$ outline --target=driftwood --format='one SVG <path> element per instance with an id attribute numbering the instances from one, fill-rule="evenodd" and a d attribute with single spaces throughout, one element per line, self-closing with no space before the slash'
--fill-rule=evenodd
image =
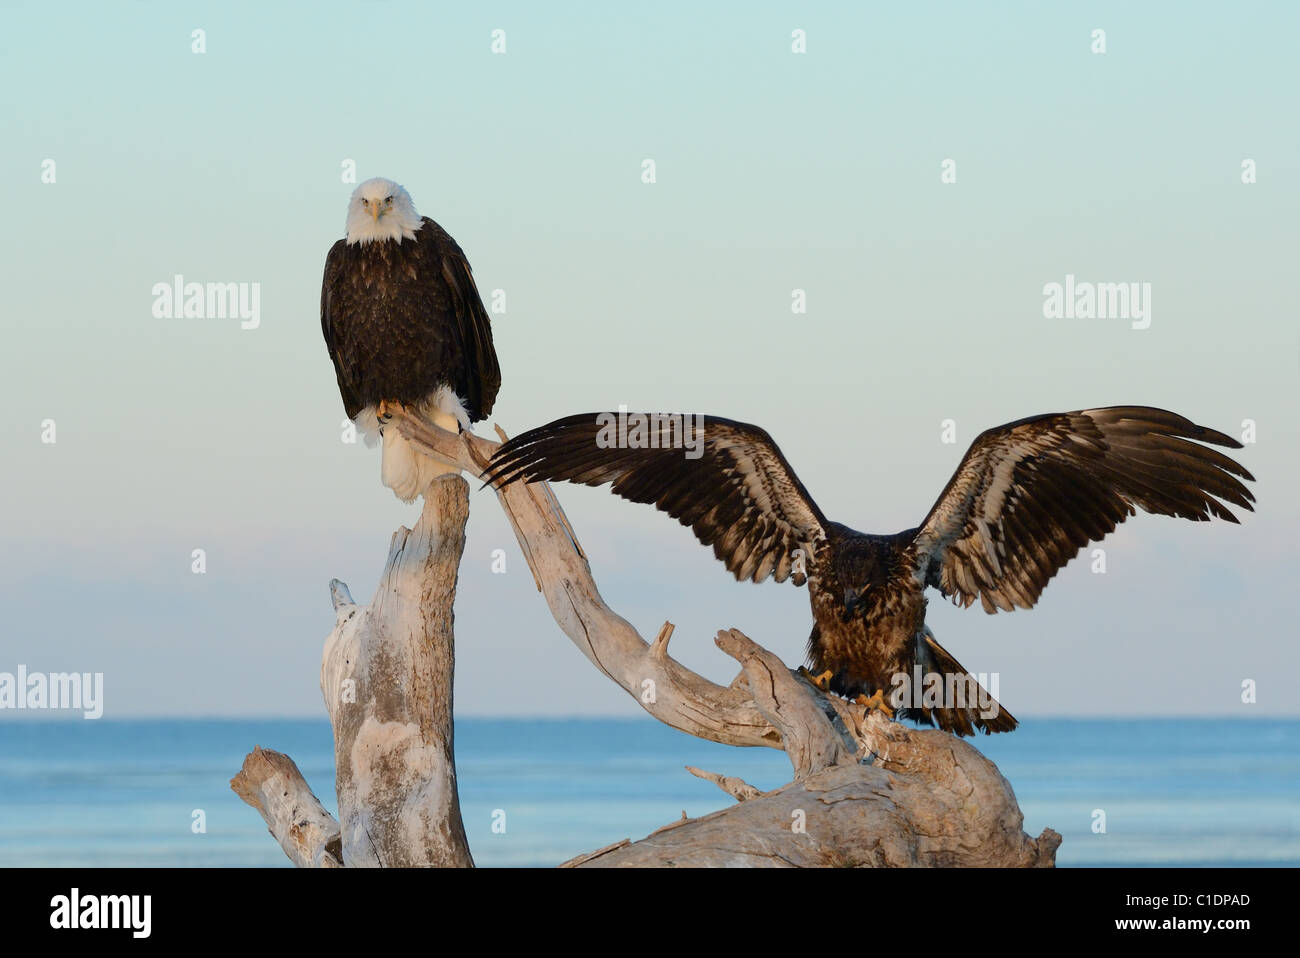
<path id="1" fill-rule="evenodd" d="M 336 778 L 344 860 L 347 864 L 390 867 L 423 865 L 468 866 L 473 864 L 460 815 L 453 747 L 452 684 L 454 669 L 452 610 L 468 512 L 468 489 L 464 480 L 451 474 L 435 481 L 426 496 L 421 517 L 413 530 L 401 529 L 393 535 L 387 563 L 372 603 L 364 609 L 355 605 L 342 582 L 330 583 L 338 622 L 326 642 L 320 683 L 335 736 Z"/>
<path id="2" fill-rule="evenodd" d="M 716 685 L 674 661 L 667 652 L 673 629 L 667 622 L 651 643 L 603 603 L 574 531 L 547 484 L 514 484 L 497 494 L 556 622 L 588 659 L 656 719 L 693 735 L 726 744 L 784 749 L 793 765 L 793 782 L 767 794 L 733 777 L 693 768 L 691 773 L 712 781 L 739 802 L 705 817 L 671 823 L 638 842 L 623 841 L 564 863 L 570 867 L 653 866 L 1051 866 L 1061 837 L 1049 828 L 1036 840 L 1026 835 L 1012 789 L 993 764 L 964 741 L 937 730 L 914 731 L 815 688 L 742 633 L 724 629 L 715 641 L 742 669 L 730 686 Z M 326 643 L 321 682 L 335 733 L 340 820 L 332 846 L 329 815 L 303 816 L 307 783 L 274 780 L 285 794 L 271 801 L 266 787 L 232 783 L 243 798 L 260 810 L 273 834 L 298 865 L 403 865 L 471 865 L 456 793 L 451 706 L 453 653 L 451 609 L 468 508 L 467 485 L 458 475 L 436 481 L 415 530 L 398 530 L 377 595 L 365 609 L 354 604 L 341 582 L 330 584 L 339 620 Z M 479 476 L 497 443 L 432 427 L 398 412 L 393 421 L 416 448 Z"/>
<path id="3" fill-rule="evenodd" d="M 242 769 L 231 781 L 232 789 L 247 803 L 258 809 L 287 856 L 299 867 L 342 867 L 343 861 L 339 825 L 311 791 L 294 762 L 285 754 L 256 747 L 245 759 Z"/>

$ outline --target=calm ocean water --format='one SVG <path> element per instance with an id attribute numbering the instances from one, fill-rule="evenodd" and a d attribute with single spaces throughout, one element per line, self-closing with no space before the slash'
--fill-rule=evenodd
<path id="1" fill-rule="evenodd" d="M 332 741 L 326 721 L 260 720 L 0 721 L 0 866 L 77 865 L 287 866 L 257 813 L 237 800 L 227 784 L 254 743 L 291 755 L 326 806 L 334 811 Z M 1300 865 L 1300 720 L 1093 720 L 1029 719 L 1012 735 L 977 739 L 976 746 L 995 761 L 1016 790 L 1031 836 L 1050 825 L 1065 836 L 1058 858 L 1060 865 Z M 473 855 L 480 866 L 547 866 L 626 837 L 638 838 L 686 813 L 696 817 L 731 803 L 722 792 L 682 770 L 688 764 L 742 777 L 761 788 L 774 788 L 791 778 L 785 755 L 769 750 L 728 748 L 685 736 L 650 720 L 461 720 L 455 729 L 462 808 Z M 1094 808 L 1106 811 L 1106 834 L 1092 833 Z M 190 829 L 195 808 L 206 814 L 206 834 Z M 493 811 L 505 811 L 505 834 L 492 833 Z"/>

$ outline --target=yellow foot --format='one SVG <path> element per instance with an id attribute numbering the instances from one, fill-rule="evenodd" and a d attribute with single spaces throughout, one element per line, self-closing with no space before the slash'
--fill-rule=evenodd
<path id="1" fill-rule="evenodd" d="M 861 694 L 855 699 L 856 703 L 866 707 L 868 711 L 875 709 L 882 711 L 888 718 L 894 718 L 894 711 L 890 706 L 886 704 L 882 690 L 878 690 L 870 697 Z"/>
<path id="2" fill-rule="evenodd" d="M 380 422 L 387 422 L 392 416 L 394 411 L 400 411 L 404 408 L 401 403 L 396 401 L 380 400 L 376 409 L 376 416 Z"/>
<path id="3" fill-rule="evenodd" d="M 829 691 L 829 683 L 834 674 L 832 670 L 827 670 L 820 674 L 815 675 L 809 670 L 801 666 L 798 672 L 804 677 L 808 679 L 814 686 L 823 691 Z"/>

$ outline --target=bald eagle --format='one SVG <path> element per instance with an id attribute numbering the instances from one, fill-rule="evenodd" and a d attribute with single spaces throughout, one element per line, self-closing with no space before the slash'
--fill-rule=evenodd
<path id="1" fill-rule="evenodd" d="M 467 259 L 458 244 L 433 219 L 417 215 L 407 190 L 391 180 L 375 178 L 358 185 L 347 206 L 346 237 L 334 243 L 326 258 L 321 299 L 321 327 L 334 367 L 345 410 L 371 444 L 382 437 L 381 481 L 404 501 L 410 502 L 442 474 L 458 471 L 454 466 L 416 452 L 398 430 L 383 428 L 396 404 L 451 431 L 467 430 L 490 413 L 501 382 L 489 318 L 480 298 Z"/>
<path id="2" fill-rule="evenodd" d="M 819 685 L 882 709 L 962 735 L 1009 731 L 1019 724 L 937 641 L 925 621 L 927 586 L 965 608 L 978 601 L 987 613 L 1032 608 L 1050 579 L 1087 543 L 1100 540 L 1139 508 L 1151 513 L 1199 520 L 1239 521 L 1219 499 L 1250 511 L 1254 497 L 1241 481 L 1254 479 L 1238 462 L 1198 442 L 1239 449 L 1238 441 L 1165 410 L 1131 405 L 1031 417 L 988 430 L 977 437 L 921 525 L 892 535 L 864 534 L 826 518 L 769 435 L 759 427 L 720 418 L 654 414 L 625 427 L 620 443 L 611 442 L 614 413 L 589 413 L 558 420 L 515 437 L 497 450 L 483 478 L 497 488 L 517 480 L 569 481 L 595 486 L 611 483 L 613 492 L 631 501 L 653 504 L 685 525 L 740 579 L 807 582 L 814 622 L 808 644 L 809 663 Z"/>

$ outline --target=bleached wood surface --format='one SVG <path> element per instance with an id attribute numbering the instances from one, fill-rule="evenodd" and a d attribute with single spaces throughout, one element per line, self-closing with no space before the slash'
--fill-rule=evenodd
<path id="1" fill-rule="evenodd" d="M 454 671 L 453 605 L 468 513 L 468 485 L 459 475 L 446 475 L 433 482 L 416 527 L 394 532 L 383 574 L 370 605 L 357 606 L 343 582 L 329 583 L 337 621 L 324 646 L 320 685 L 334 733 L 339 818 L 334 830 L 340 860 L 349 867 L 469 866 L 473 864 L 460 813 L 454 757 L 452 682 Z M 264 815 L 273 834 L 297 865 L 323 864 L 292 838 L 302 800 L 290 797 L 311 792 L 293 766 L 294 781 L 283 801 L 272 800 L 252 781 L 231 787 Z M 254 761 L 257 751 L 245 761 L 245 771 Z"/>
<path id="2" fill-rule="evenodd" d="M 468 512 L 468 485 L 462 477 L 450 474 L 437 479 L 426 494 L 421 518 L 412 530 L 400 529 L 393 535 L 385 569 L 370 605 L 355 606 L 342 583 L 330 583 L 338 621 L 323 650 L 321 685 L 335 737 L 336 785 L 344 861 L 350 866 L 472 866 L 472 861 L 460 814 L 453 746 L 452 685 L 454 670 L 453 604 Z"/>
<path id="3" fill-rule="evenodd" d="M 342 867 L 342 857 L 339 825 L 312 792 L 292 759 L 282 753 L 256 747 L 246 758 L 240 771 L 231 781 L 231 787 L 246 803 L 259 810 L 273 835 L 292 862 L 300 867 Z"/>

